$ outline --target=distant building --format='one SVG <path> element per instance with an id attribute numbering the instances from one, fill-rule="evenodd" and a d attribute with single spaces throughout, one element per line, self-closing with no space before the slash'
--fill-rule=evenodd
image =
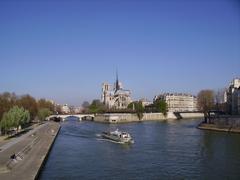
<path id="1" fill-rule="evenodd" d="M 232 80 L 228 88 L 225 93 L 225 98 L 224 98 L 227 104 L 229 113 L 234 115 L 236 114 L 240 114 L 240 79 L 238 78 L 236 78 Z"/>
<path id="2" fill-rule="evenodd" d="M 83 108 L 81 107 L 74 107 L 74 114 L 80 114 L 83 110 Z"/>
<path id="3" fill-rule="evenodd" d="M 167 103 L 168 107 L 168 111 L 171 112 L 183 112 L 187 111 L 191 112 L 193 111 L 197 111 L 197 98 L 194 96 L 190 94 L 176 93 L 165 93 L 157 96 L 155 96 L 154 101 L 159 100 L 157 99 L 163 100 Z"/>
<path id="4" fill-rule="evenodd" d="M 148 106 L 154 102 L 147 100 L 149 99 L 143 98 L 142 98 L 138 101 L 141 101 L 143 106 L 143 107 Z"/>
<path id="5" fill-rule="evenodd" d="M 61 106 L 61 112 L 64 114 L 69 114 L 70 113 L 70 109 L 66 103 L 65 105 Z"/>
<path id="6" fill-rule="evenodd" d="M 110 109 L 126 109 L 128 105 L 132 102 L 131 97 L 131 92 L 132 91 L 123 89 L 123 87 L 122 83 L 118 81 L 118 75 L 117 75 L 115 84 L 112 86 L 111 84 L 105 83 L 102 84 L 102 90 L 101 101 Z"/>

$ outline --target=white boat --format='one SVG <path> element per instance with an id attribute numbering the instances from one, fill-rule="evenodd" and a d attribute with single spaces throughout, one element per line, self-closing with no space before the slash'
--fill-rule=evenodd
<path id="1" fill-rule="evenodd" d="M 116 142 L 121 143 L 134 143 L 134 141 L 130 135 L 129 133 L 120 131 L 118 129 L 114 131 L 103 132 L 102 135 L 103 138 L 109 139 Z"/>

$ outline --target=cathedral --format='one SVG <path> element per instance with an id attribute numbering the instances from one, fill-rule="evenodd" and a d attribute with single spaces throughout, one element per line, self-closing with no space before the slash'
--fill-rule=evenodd
<path id="1" fill-rule="evenodd" d="M 131 98 L 131 94 L 130 90 L 127 90 L 123 89 L 122 83 L 118 81 L 118 73 L 116 77 L 116 82 L 112 85 L 107 83 L 103 83 L 102 86 L 102 90 L 101 101 L 110 109 L 126 109 L 129 103 L 130 104 L 132 102 Z"/>

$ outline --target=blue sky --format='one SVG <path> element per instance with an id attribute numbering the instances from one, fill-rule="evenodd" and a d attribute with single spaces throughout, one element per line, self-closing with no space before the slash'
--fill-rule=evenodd
<path id="1" fill-rule="evenodd" d="M 151 100 L 155 95 L 164 92 L 188 92 L 196 95 L 199 90 L 208 88 L 212 89 L 223 88 L 235 77 L 240 77 L 240 2 L 236 0 L 151 0 L 101 0 L 77 0 L 62 0 L 58 1 L 48 0 L 17 1 L 7 0 L 0 0 L 0 92 L 8 91 L 23 94 L 28 93 L 37 98 L 42 97 L 54 100 L 59 103 L 65 103 L 79 105 L 85 100 L 90 100 L 101 97 L 101 83 L 107 81 L 111 83 L 115 81 L 116 68 L 118 68 L 119 78 L 127 89 L 131 89 L 134 99 L 145 97 Z"/>

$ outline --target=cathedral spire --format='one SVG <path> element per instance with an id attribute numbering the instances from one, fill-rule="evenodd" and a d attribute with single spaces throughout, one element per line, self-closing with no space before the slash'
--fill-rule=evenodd
<path id="1" fill-rule="evenodd" d="M 118 70 L 116 70 L 116 80 L 115 87 L 116 85 L 115 90 L 116 91 L 120 90 L 120 87 L 118 77 Z"/>

